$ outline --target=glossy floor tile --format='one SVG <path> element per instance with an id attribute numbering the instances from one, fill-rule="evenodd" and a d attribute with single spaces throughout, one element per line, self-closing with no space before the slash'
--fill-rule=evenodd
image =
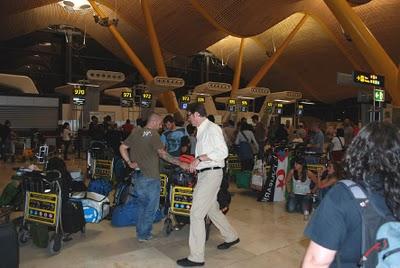
<path id="1" fill-rule="evenodd" d="M 251 267 L 299 267 L 308 242 L 302 234 L 306 223 L 301 215 L 295 214 L 289 214 L 285 212 L 283 203 L 262 203 L 256 202 L 256 195 L 250 191 L 238 189 L 232 184 L 230 189 L 234 194 L 228 215 L 229 219 L 240 235 L 241 242 L 236 246 L 224 251 L 219 250 L 215 247 L 223 241 L 217 229 L 212 225 L 210 238 L 206 245 L 206 267 L 236 267 L 240 268 Z M 55 256 L 49 256 L 46 249 L 37 248 L 31 241 L 25 246 L 20 248 L 20 268 L 77 267 L 87 268 L 96 267 L 112 267 L 116 268 L 135 267 L 177 267 L 176 260 L 187 256 L 189 252 L 188 243 L 189 226 L 185 226 L 181 231 L 174 231 L 166 238 L 162 233 L 162 222 L 154 224 L 155 241 L 140 243 L 135 239 L 135 227 L 113 228 L 109 221 L 105 220 L 98 224 L 87 224 L 85 235 L 77 234 L 73 235 L 73 240 L 65 243 L 60 254 Z M 12 167 L 27 165 L 27 163 L 6 163 L 0 162 L 0 189 L 4 188 L 13 172 Z M 85 161 L 72 160 L 67 163 L 70 169 L 80 169 L 85 170 Z"/>

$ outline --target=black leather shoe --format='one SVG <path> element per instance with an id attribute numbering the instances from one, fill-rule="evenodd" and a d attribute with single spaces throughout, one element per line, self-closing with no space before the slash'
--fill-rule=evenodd
<path id="1" fill-rule="evenodd" d="M 186 267 L 203 266 L 204 266 L 205 263 L 203 262 L 194 262 L 188 259 L 189 258 L 185 258 L 183 259 L 177 260 L 177 264 L 180 266 Z"/>
<path id="2" fill-rule="evenodd" d="M 217 248 L 222 250 L 227 249 L 228 249 L 232 246 L 240 242 L 240 239 L 239 238 L 234 241 L 230 242 L 225 242 L 217 246 Z"/>

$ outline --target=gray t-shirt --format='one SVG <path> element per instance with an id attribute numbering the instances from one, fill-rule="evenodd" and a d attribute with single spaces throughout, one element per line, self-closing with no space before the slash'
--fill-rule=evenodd
<path id="1" fill-rule="evenodd" d="M 135 128 L 128 137 L 123 143 L 131 148 L 129 153 L 131 161 L 137 162 L 138 166 L 146 177 L 155 178 L 160 178 L 159 163 L 159 159 L 158 150 L 165 147 L 161 141 L 160 136 L 156 130 L 145 128 Z"/>

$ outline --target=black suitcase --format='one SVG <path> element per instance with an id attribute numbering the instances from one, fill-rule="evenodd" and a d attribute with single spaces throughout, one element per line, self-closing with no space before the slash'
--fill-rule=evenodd
<path id="1" fill-rule="evenodd" d="M 84 232 L 85 230 L 85 226 L 86 222 L 85 221 L 82 203 L 80 202 L 68 200 L 63 203 L 62 214 L 62 220 L 63 232 L 69 234 L 75 233 L 79 231 Z"/>
<path id="2" fill-rule="evenodd" d="M 19 267 L 19 255 L 18 236 L 14 224 L 8 221 L 9 219 L 9 212 L 5 211 L 0 208 L 0 268 L 14 268 Z"/>

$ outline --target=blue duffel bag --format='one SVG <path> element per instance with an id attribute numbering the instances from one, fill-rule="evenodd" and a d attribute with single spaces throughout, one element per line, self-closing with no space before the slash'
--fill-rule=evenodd
<path id="1" fill-rule="evenodd" d="M 111 222 L 112 226 L 117 227 L 131 226 L 136 225 L 138 216 L 138 204 L 136 200 L 137 199 L 133 199 L 128 202 L 124 204 L 117 206 L 113 209 Z M 161 209 L 158 209 L 155 215 L 154 222 L 158 222 L 162 220 L 164 218 L 164 214 L 163 214 Z"/>
<path id="2" fill-rule="evenodd" d="M 111 182 L 107 179 L 93 179 L 95 180 L 91 180 L 88 186 L 87 191 L 90 192 L 94 192 L 100 194 L 107 197 L 112 190 L 112 186 Z"/>

